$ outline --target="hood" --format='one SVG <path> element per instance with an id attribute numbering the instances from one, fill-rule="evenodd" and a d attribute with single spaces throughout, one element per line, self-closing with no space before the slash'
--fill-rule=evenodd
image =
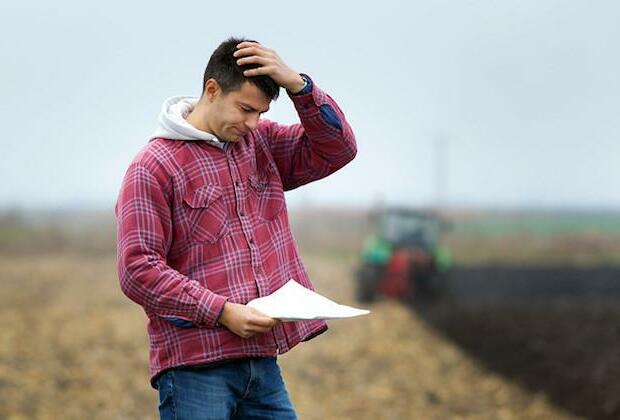
<path id="1" fill-rule="evenodd" d="M 194 108 L 199 98 L 187 96 L 175 96 L 165 100 L 162 106 L 158 119 L 158 127 L 151 136 L 149 142 L 156 138 L 164 138 L 172 140 L 206 141 L 223 148 L 223 143 L 217 137 L 210 133 L 198 130 L 187 122 L 185 118 Z"/>

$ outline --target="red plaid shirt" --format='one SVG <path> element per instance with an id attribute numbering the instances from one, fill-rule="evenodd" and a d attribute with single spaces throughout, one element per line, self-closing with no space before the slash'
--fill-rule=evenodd
<path id="1" fill-rule="evenodd" d="M 327 324 L 320 320 L 281 323 L 268 332 L 244 340 L 216 322 L 226 301 L 244 304 L 252 299 L 270 294 L 292 278 L 309 289 L 313 288 L 299 255 L 290 227 L 283 192 L 329 175 L 351 161 L 357 152 L 354 134 L 334 100 L 313 84 L 310 94 L 290 95 L 302 123 L 286 127 L 267 120 L 260 121 L 258 127 L 237 142 L 221 148 L 203 141 L 184 141 L 159 138 L 152 141 L 136 156 L 125 175 L 115 209 L 117 218 L 118 269 L 121 289 L 131 299 L 143 307 L 148 319 L 148 332 L 150 344 L 149 365 L 151 384 L 155 389 L 157 376 L 171 367 L 211 364 L 230 359 L 280 354 L 326 330 Z M 331 124 L 321 115 L 326 105 L 331 109 Z"/>

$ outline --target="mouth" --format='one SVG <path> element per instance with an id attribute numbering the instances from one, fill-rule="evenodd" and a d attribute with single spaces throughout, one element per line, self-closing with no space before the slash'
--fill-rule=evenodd
<path id="1" fill-rule="evenodd" d="M 243 131 L 242 131 L 236 128 L 233 129 L 235 134 L 241 137 L 242 137 L 248 133 Z"/>

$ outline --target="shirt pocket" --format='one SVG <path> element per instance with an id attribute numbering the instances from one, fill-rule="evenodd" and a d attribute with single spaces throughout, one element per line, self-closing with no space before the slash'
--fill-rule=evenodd
<path id="1" fill-rule="evenodd" d="M 222 192 L 222 186 L 215 184 L 208 184 L 189 191 L 184 197 L 184 201 L 186 205 L 186 212 L 189 225 L 189 230 L 191 239 L 198 242 L 215 243 L 228 232 L 228 220 L 226 207 Z"/>
<path id="2" fill-rule="evenodd" d="M 260 174 L 250 174 L 248 178 L 251 193 L 250 197 L 253 206 L 260 221 L 271 221 L 277 218 L 284 208 L 285 200 L 282 185 L 279 176 L 271 171 Z"/>

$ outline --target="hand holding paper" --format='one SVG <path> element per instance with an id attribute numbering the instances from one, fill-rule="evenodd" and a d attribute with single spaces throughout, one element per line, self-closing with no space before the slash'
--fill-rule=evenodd
<path id="1" fill-rule="evenodd" d="M 295 281 L 291 279 L 282 287 L 270 295 L 255 299 L 247 303 L 247 306 L 252 307 L 270 317 L 279 319 L 283 321 L 288 321 L 318 319 L 331 319 L 346 318 L 369 314 L 370 310 L 359 309 L 345 305 L 341 305 L 319 294 L 304 287 Z"/>

